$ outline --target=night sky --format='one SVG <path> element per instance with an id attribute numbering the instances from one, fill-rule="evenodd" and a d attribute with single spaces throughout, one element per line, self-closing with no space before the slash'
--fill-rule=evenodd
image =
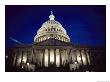
<path id="1" fill-rule="evenodd" d="M 50 11 L 53 11 L 53 13 L 55 16 L 55 20 L 61 23 L 64 28 L 66 29 L 67 33 L 69 36 L 72 44 L 77 45 L 83 45 L 96 46 L 100 47 L 101 46 L 105 46 L 106 44 L 106 6 L 74 6 L 76 5 L 70 6 L 25 6 L 10 6 L 12 5 L 8 6 L 9 5 L 5 6 L 5 42 L 6 47 L 10 47 L 17 44 L 29 44 L 33 43 L 34 39 L 34 37 L 37 33 L 37 31 L 41 26 L 43 23 L 49 19 L 48 16 L 50 15 Z"/>

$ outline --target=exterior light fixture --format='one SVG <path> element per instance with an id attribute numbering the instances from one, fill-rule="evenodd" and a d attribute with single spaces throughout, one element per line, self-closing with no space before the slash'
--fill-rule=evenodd
<path id="1" fill-rule="evenodd" d="M 29 66 L 29 63 L 27 63 L 27 66 Z"/>
<path id="2" fill-rule="evenodd" d="M 75 63 L 76 64 L 77 64 L 76 60 Z"/>
<path id="3" fill-rule="evenodd" d="M 22 68 L 24 68 L 23 65 Z"/>
<path id="4" fill-rule="evenodd" d="M 50 38 L 49 36 L 48 39 Z"/>
<path id="5" fill-rule="evenodd" d="M 7 54 L 6 56 L 6 60 L 8 58 Z"/>

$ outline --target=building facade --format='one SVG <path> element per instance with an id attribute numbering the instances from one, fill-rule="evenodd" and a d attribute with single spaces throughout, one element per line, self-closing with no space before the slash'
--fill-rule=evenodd
<path id="1" fill-rule="evenodd" d="M 83 46 L 79 45 L 75 46 L 70 42 L 70 39 L 66 31 L 63 27 L 59 22 L 55 20 L 55 17 L 52 12 L 51 13 L 48 20 L 42 24 L 41 28 L 38 30 L 36 36 L 35 35 L 33 44 L 27 45 L 19 45 L 9 49 L 6 49 L 6 71 L 106 71 L 106 57 L 105 48 L 95 48 L 88 46 Z"/>

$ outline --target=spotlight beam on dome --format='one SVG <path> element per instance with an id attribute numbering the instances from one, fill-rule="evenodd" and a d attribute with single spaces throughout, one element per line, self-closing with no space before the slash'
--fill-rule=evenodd
<path id="1" fill-rule="evenodd" d="M 20 44 L 24 44 L 19 41 L 11 37 L 9 39 L 16 43 Z"/>

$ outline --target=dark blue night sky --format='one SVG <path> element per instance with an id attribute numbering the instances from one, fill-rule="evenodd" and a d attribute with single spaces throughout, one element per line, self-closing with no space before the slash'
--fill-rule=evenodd
<path id="1" fill-rule="evenodd" d="M 6 47 L 9 47 L 14 45 L 18 43 L 16 43 L 12 40 L 10 38 L 16 39 L 17 40 L 24 44 L 29 44 L 33 43 L 34 37 L 37 33 L 37 31 L 41 26 L 44 22 L 48 20 L 48 16 L 50 15 L 50 11 L 53 11 L 53 13 L 55 16 L 55 20 L 60 22 L 65 29 L 66 29 L 67 33 L 70 37 L 71 42 L 75 45 L 81 45 L 98 46 L 105 46 L 106 44 L 106 6 L 5 6 L 5 35 Z"/>

